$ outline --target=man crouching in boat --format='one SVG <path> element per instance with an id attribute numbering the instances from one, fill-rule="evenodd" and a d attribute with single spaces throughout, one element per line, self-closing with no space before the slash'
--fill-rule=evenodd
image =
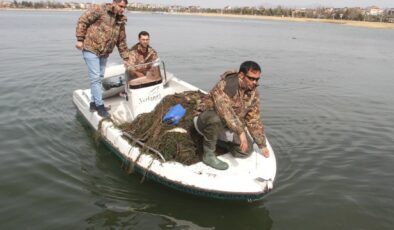
<path id="1" fill-rule="evenodd" d="M 218 159 L 215 154 L 216 144 L 227 149 L 235 157 L 248 157 L 253 151 L 253 139 L 255 141 L 265 157 L 269 157 L 269 151 L 266 145 L 266 141 L 263 123 L 260 116 L 260 102 L 258 90 L 256 90 L 261 73 L 260 67 L 256 62 L 250 61 L 246 61 L 240 65 L 239 71 L 228 71 L 221 75 L 221 79 L 208 94 L 203 98 L 199 109 L 201 113 L 194 120 L 195 126 L 198 132 L 204 136 L 203 145 L 203 162 L 208 165 L 216 169 L 225 170 L 228 168 L 228 164 Z"/>

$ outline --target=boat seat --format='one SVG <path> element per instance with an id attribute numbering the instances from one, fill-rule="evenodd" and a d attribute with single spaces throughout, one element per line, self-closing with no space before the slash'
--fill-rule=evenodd
<path id="1" fill-rule="evenodd" d="M 151 77 L 145 76 L 143 77 L 135 78 L 128 81 L 128 84 L 130 89 L 134 89 L 146 87 L 162 83 L 162 79 L 161 76 L 155 77 Z"/>

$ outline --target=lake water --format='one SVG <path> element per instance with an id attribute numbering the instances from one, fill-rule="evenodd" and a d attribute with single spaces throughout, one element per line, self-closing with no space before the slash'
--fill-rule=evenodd
<path id="1" fill-rule="evenodd" d="M 263 69 L 263 78 L 260 88 L 262 99 L 262 111 L 267 134 L 277 156 L 278 168 L 274 190 L 258 203 L 238 203 L 209 200 L 187 195 L 168 189 L 149 181 L 141 182 L 141 176 L 127 174 L 121 167 L 121 163 L 104 145 L 95 143 L 94 134 L 77 114 L 72 102 L 72 92 L 76 89 L 89 87 L 86 67 L 80 53 L 75 48 L 75 24 L 81 12 L 21 12 L 0 11 L 0 158 L 0 229 L 294 229 L 345 229 L 393 229 L 394 223 L 394 77 L 394 31 L 341 26 L 332 24 L 284 22 L 169 15 L 128 13 L 127 33 L 129 46 L 135 44 L 139 30 L 148 30 L 151 34 L 151 45 L 158 51 L 168 70 L 180 78 L 205 90 L 209 90 L 224 70 L 238 68 L 240 63 L 248 59 L 257 61 Z M 117 65 L 121 60 L 116 49 L 107 63 Z"/>

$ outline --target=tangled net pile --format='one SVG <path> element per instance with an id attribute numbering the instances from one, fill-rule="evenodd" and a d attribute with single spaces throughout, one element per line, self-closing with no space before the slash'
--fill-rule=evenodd
<path id="1" fill-rule="evenodd" d="M 194 128 L 193 122 L 193 118 L 196 114 L 197 107 L 201 100 L 202 92 L 198 91 L 188 91 L 178 94 L 165 96 L 152 112 L 141 114 L 131 123 L 122 124 L 119 128 L 133 137 L 144 143 L 144 144 L 157 150 L 162 154 L 166 161 L 173 160 L 186 165 L 190 165 L 200 161 L 200 156 L 202 156 L 202 138 Z M 184 116 L 177 125 L 170 125 L 162 122 L 163 116 L 168 112 L 170 108 L 176 104 L 180 104 L 187 110 Z M 181 128 L 187 131 L 186 133 L 177 132 L 173 128 Z"/>

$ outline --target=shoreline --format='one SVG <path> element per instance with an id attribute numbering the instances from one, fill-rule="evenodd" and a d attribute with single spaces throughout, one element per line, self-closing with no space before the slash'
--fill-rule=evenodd
<path id="1" fill-rule="evenodd" d="M 266 20 L 277 21 L 300 22 L 330 23 L 335 24 L 343 25 L 347 26 L 360 27 L 376 29 L 394 29 L 394 23 L 369 22 L 365 21 L 358 21 L 327 19 L 302 18 L 281 17 L 277 16 L 271 16 L 249 15 L 240 15 L 228 14 L 206 13 L 173 13 L 171 14 L 180 15 L 190 16 L 213 17 L 236 18 L 249 19 Z"/>
<path id="2" fill-rule="evenodd" d="M 326 19 L 304 18 L 281 17 L 277 16 L 244 15 L 227 14 L 209 13 L 191 13 L 177 12 L 173 13 L 163 12 L 158 12 L 159 13 L 174 15 L 190 16 L 209 17 L 235 18 L 242 19 L 268 20 L 275 21 L 301 22 L 308 23 L 306 22 L 322 23 L 326 23 L 337 24 L 347 26 L 360 27 L 376 29 L 394 29 L 394 23 L 369 22 L 367 21 L 354 21 L 346 20 Z M 77 11 L 84 11 L 87 9 L 73 9 L 69 8 L 53 9 L 54 8 L 49 9 L 39 8 L 41 9 L 25 8 L 0 8 L 0 11 L 47 11 L 45 12 L 54 11 L 70 12 Z M 128 14 L 139 13 L 156 13 L 156 12 L 140 11 L 128 11 Z"/>
<path id="3" fill-rule="evenodd" d="M 60 12 L 58 11 L 64 12 L 68 12 L 77 11 L 77 12 L 81 11 L 85 11 L 87 9 L 81 9 L 63 8 L 58 8 L 60 9 L 52 8 L 36 8 L 38 9 L 32 8 L 0 8 L 0 11 L 38 11 L 49 12 L 53 11 L 54 12 Z"/>

